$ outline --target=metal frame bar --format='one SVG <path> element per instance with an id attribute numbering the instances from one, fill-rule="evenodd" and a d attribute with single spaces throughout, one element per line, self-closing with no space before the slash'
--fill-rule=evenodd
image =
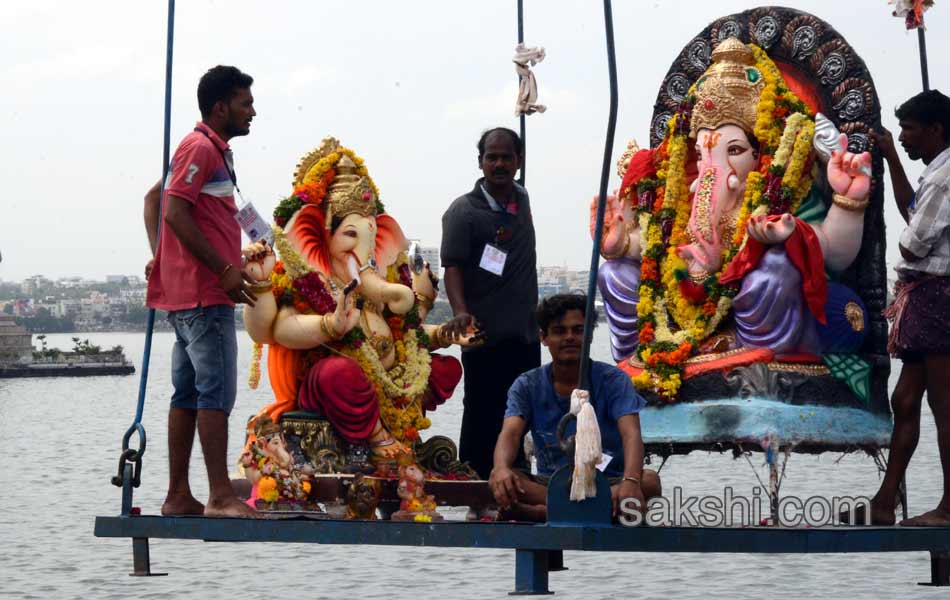
<path id="1" fill-rule="evenodd" d="M 281 519 L 240 519 L 193 517 L 116 516 L 96 518 L 95 535 L 99 537 L 186 539 L 226 542 L 271 542 L 521 549 L 638 552 L 664 552 L 780 553 L 785 554 L 926 551 L 950 554 L 950 528 L 866 527 L 772 528 L 639 527 L 463 522 L 415 523 L 383 521 L 351 521 L 303 518 Z"/>
<path id="2" fill-rule="evenodd" d="M 739 528 L 590 526 L 586 525 L 530 524 L 463 522 L 420 523 L 379 521 L 347 521 L 304 518 L 255 520 L 194 517 L 118 516 L 96 518 L 95 533 L 96 537 L 133 538 L 134 574 L 151 575 L 148 538 L 189 539 L 222 542 L 267 542 L 515 549 L 515 592 L 521 594 L 548 594 L 548 572 L 557 569 L 558 557 L 564 550 L 612 552 L 702 553 L 709 552 L 751 554 L 867 553 L 925 551 L 931 555 L 931 581 L 927 585 L 950 586 L 950 528 L 862 527 L 788 528 L 783 527 Z"/>

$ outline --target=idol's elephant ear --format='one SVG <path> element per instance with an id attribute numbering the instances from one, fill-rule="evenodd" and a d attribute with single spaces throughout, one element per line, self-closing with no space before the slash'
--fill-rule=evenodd
<path id="1" fill-rule="evenodd" d="M 326 229 L 326 222 L 322 210 L 316 205 L 306 204 L 296 213 L 287 226 L 287 239 L 304 260 L 312 267 L 325 274 L 330 273 L 329 250 L 329 233 Z"/>
<path id="2" fill-rule="evenodd" d="M 376 241 L 375 258 L 380 268 L 384 268 L 392 264 L 397 260 L 399 253 L 408 250 L 408 242 L 401 228 L 395 219 L 385 213 L 376 217 L 377 230 Z"/>

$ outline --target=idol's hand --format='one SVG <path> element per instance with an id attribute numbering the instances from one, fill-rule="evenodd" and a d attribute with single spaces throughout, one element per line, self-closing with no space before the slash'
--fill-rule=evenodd
<path id="1" fill-rule="evenodd" d="M 757 216 L 749 219 L 747 230 L 750 237 L 766 245 L 773 245 L 783 243 L 794 231 L 796 226 L 796 222 L 790 214 L 786 213 L 775 219 L 765 216 Z"/>
<path id="2" fill-rule="evenodd" d="M 846 134 L 840 134 L 839 139 L 840 149 L 833 152 L 827 167 L 827 179 L 834 192 L 853 200 L 862 201 L 867 198 L 870 188 L 870 176 L 862 172 L 862 168 L 870 167 L 871 161 L 870 153 L 866 152 L 859 154 L 855 154 L 847 151 L 848 138 Z"/>
<path id="3" fill-rule="evenodd" d="M 332 332 L 337 339 L 341 338 L 357 325 L 360 315 L 360 311 L 356 308 L 353 294 L 351 293 L 358 283 L 354 278 L 346 287 L 341 290 L 336 290 L 333 295 L 336 303 L 336 308 L 329 318 L 329 326 Z"/>
<path id="4" fill-rule="evenodd" d="M 245 264 L 242 271 L 254 282 L 259 282 L 268 279 L 276 263 L 276 257 L 272 249 L 264 239 L 260 241 L 246 246 L 242 251 Z"/>
<path id="5" fill-rule="evenodd" d="M 459 345 L 463 347 L 474 347 L 483 345 L 487 339 L 487 333 L 477 327 L 473 327 L 468 330 L 454 341 Z"/>

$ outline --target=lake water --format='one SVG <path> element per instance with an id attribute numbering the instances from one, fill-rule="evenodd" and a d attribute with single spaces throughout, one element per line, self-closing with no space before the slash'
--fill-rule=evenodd
<path id="1" fill-rule="evenodd" d="M 234 598 L 238 597 L 332 599 L 505 598 L 513 587 L 514 551 L 375 546 L 324 546 L 305 544 L 233 544 L 172 540 L 151 541 L 152 571 L 170 573 L 166 578 L 131 578 L 131 541 L 93 538 L 94 516 L 119 514 L 120 491 L 108 482 L 115 473 L 122 435 L 133 419 L 139 374 L 127 377 L 110 377 L 0 380 L 0 438 L 7 449 L 0 475 L 0 596 L 16 598 Z M 915 582 L 929 580 L 929 555 L 922 553 L 829 555 L 642 554 L 566 552 L 564 561 L 570 570 L 550 574 L 550 587 L 562 598 L 786 598 L 817 597 L 892 598 L 911 593 L 928 598 L 943 591 L 918 587 Z M 144 423 L 149 435 L 141 486 L 135 493 L 135 502 L 147 515 L 159 512 L 167 479 L 165 421 L 170 393 L 169 367 L 172 334 L 158 333 L 154 338 Z M 873 495 L 880 478 L 873 460 L 863 454 L 818 456 L 792 455 L 781 493 L 800 496 Z M 665 489 L 682 486 L 688 496 L 721 495 L 726 485 L 749 497 L 757 481 L 750 464 L 729 454 L 695 453 L 669 460 L 662 472 Z M 932 416 L 925 404 L 920 443 L 907 477 L 912 515 L 935 507 L 942 485 Z M 229 461 L 234 464 L 243 443 L 242 422 L 270 400 L 265 376 L 256 392 L 245 385 L 252 343 L 240 334 L 240 384 L 231 430 Z M 461 385 L 457 394 L 434 414 L 432 433 L 458 438 L 461 410 Z M 105 333 L 92 335 L 92 342 L 107 348 L 120 343 L 140 369 L 144 334 Z M 199 500 L 208 493 L 197 442 L 191 466 L 193 487 Z M 594 359 L 609 360 L 605 327 L 595 336 Z M 68 349 L 70 335 L 49 335 L 49 345 Z M 752 459 L 764 479 L 761 454 Z"/>

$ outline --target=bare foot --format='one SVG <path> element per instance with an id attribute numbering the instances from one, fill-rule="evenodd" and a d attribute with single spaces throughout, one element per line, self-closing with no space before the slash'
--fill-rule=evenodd
<path id="1" fill-rule="evenodd" d="M 390 435 L 385 430 L 381 430 L 381 434 L 371 437 L 369 441 L 373 461 L 387 461 L 394 460 L 405 454 L 409 454 L 409 449 Z M 380 439 L 372 439 L 377 436 Z"/>
<path id="2" fill-rule="evenodd" d="M 893 526 L 896 520 L 893 509 L 888 509 L 877 506 L 872 503 L 871 510 L 870 521 L 867 520 L 866 509 L 865 505 L 860 505 L 855 508 L 854 515 L 854 520 L 852 524 L 850 511 L 842 511 L 839 515 L 839 520 L 841 525 L 850 526 L 850 525 L 859 526 L 871 525 L 886 526 Z"/>
<path id="3" fill-rule="evenodd" d="M 167 496 L 161 508 L 161 514 L 164 516 L 173 516 L 200 515 L 204 514 L 205 508 L 203 504 L 197 500 L 189 493 L 182 495 L 171 495 Z"/>
<path id="4" fill-rule="evenodd" d="M 214 500 L 210 500 L 204 510 L 204 516 L 209 517 L 253 518 L 258 518 L 258 513 L 246 504 L 234 496 L 218 501 Z"/>
<path id="5" fill-rule="evenodd" d="M 533 505 L 521 503 L 516 503 L 507 509 L 500 509 L 495 520 L 500 521 L 514 520 L 517 521 L 542 522 L 546 522 L 547 518 L 545 505 Z"/>
<path id="6" fill-rule="evenodd" d="M 935 509 L 914 517 L 901 521 L 899 525 L 909 527 L 950 527 L 950 512 L 939 507 Z"/>

